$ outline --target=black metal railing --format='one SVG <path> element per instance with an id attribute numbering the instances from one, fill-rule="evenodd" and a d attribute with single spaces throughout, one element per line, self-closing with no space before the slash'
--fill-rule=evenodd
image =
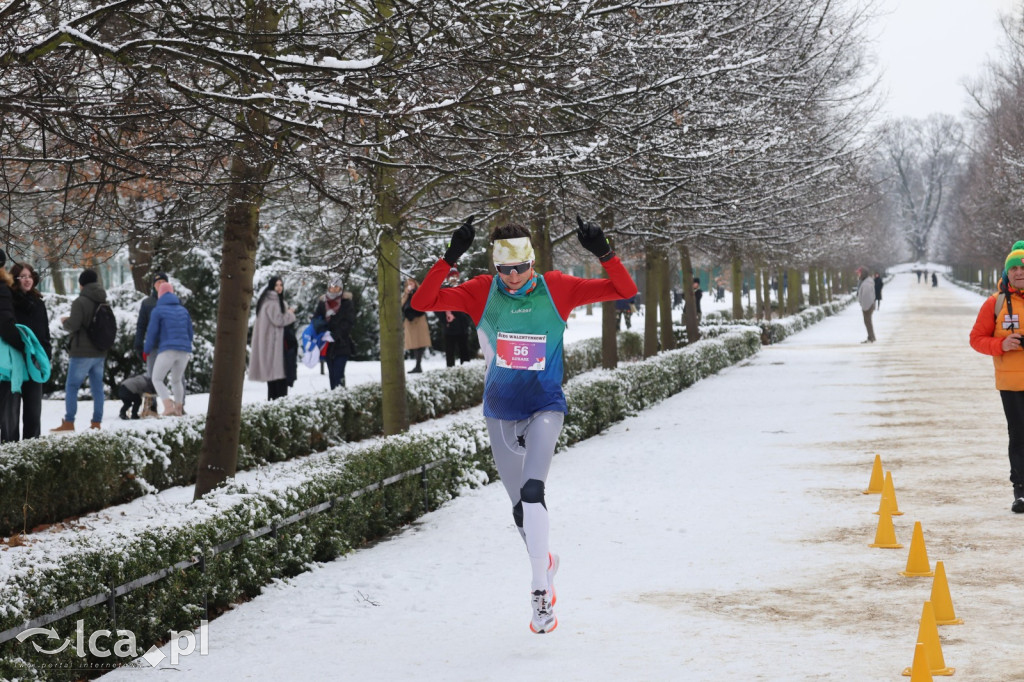
<path id="1" fill-rule="evenodd" d="M 100 604 L 107 603 L 116 629 L 116 598 L 165 578 L 172 573 L 198 566 L 201 572 L 205 574 L 207 557 L 212 557 L 232 549 L 247 541 L 270 535 L 275 538 L 278 530 L 307 519 L 311 516 L 328 511 L 345 502 L 352 501 L 363 495 L 402 481 L 419 474 L 423 491 L 423 513 L 430 512 L 430 498 L 427 472 L 443 464 L 444 460 L 438 460 L 384 479 L 344 495 L 336 497 L 280 519 L 275 519 L 269 524 L 205 549 L 194 556 L 134 580 L 112 587 L 107 591 L 77 601 L 57 611 L 31 619 L 23 624 L 0 632 L 0 644 L 10 641 L 26 629 L 45 626 Z M 208 612 L 207 600 L 204 593 L 204 611 Z"/>

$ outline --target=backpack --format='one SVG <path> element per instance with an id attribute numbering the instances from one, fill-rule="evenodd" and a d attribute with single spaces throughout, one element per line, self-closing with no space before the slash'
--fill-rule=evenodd
<path id="1" fill-rule="evenodd" d="M 108 303 L 103 302 L 96 305 L 92 318 L 85 329 L 87 336 L 93 345 L 100 351 L 107 351 L 114 345 L 117 335 L 117 322 L 113 311 Z"/>

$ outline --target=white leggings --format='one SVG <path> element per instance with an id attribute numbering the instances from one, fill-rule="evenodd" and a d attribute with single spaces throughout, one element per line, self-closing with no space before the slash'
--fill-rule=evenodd
<path id="1" fill-rule="evenodd" d="M 564 414 L 560 412 L 546 411 L 533 414 L 530 418 L 516 421 L 507 421 L 488 417 L 486 420 L 494 462 L 513 507 L 513 513 L 518 529 L 526 544 L 532 566 L 532 589 L 547 589 L 546 573 L 548 565 L 549 541 L 549 524 L 548 513 L 543 496 L 543 486 L 546 482 L 554 452 L 564 421 Z M 531 497 L 526 502 L 522 500 L 524 488 Z"/>
<path id="2" fill-rule="evenodd" d="M 159 397 L 166 400 L 171 398 L 171 391 L 173 389 L 174 401 L 183 404 L 185 395 L 184 373 L 191 356 L 188 352 L 176 350 L 159 351 L 153 366 L 152 380 Z M 165 385 L 164 380 L 169 372 L 171 376 L 171 390 Z"/>

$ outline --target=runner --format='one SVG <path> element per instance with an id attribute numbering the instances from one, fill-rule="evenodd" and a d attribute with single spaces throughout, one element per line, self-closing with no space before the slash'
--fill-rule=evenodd
<path id="1" fill-rule="evenodd" d="M 552 580 L 558 568 L 558 556 L 549 551 L 549 523 L 545 497 L 545 483 L 567 409 L 562 387 L 562 356 L 563 334 L 570 312 L 579 305 L 628 298 L 638 293 L 636 285 L 608 243 L 600 228 L 577 217 L 579 243 L 601 261 L 610 279 L 581 279 L 554 270 L 539 276 L 534 269 L 534 253 L 528 228 L 513 223 L 496 228 L 491 236 L 492 256 L 498 275 L 480 275 L 456 287 L 440 288 L 452 268 L 473 242 L 475 234 L 472 215 L 454 232 L 445 256 L 432 267 L 413 298 L 413 306 L 422 311 L 461 311 L 469 314 L 477 328 L 487 367 L 483 406 L 495 465 L 512 503 L 514 520 L 527 548 L 532 569 L 531 596 L 533 615 L 530 626 L 535 633 L 552 632 L 558 625 L 553 609 L 556 597 Z"/>

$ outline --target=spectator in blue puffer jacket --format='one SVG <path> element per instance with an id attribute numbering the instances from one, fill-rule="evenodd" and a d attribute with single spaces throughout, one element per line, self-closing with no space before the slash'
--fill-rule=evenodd
<path id="1" fill-rule="evenodd" d="M 161 282 L 157 287 L 158 300 L 150 316 L 144 344 L 144 353 L 148 356 L 155 348 L 157 353 L 153 368 L 152 380 L 157 392 L 163 403 L 165 416 L 179 416 L 183 414 L 185 392 L 184 373 L 191 356 L 193 345 L 193 324 L 189 314 L 173 291 L 173 285 L 168 282 Z M 171 391 L 166 385 L 164 380 L 169 372 L 171 376 Z"/>

